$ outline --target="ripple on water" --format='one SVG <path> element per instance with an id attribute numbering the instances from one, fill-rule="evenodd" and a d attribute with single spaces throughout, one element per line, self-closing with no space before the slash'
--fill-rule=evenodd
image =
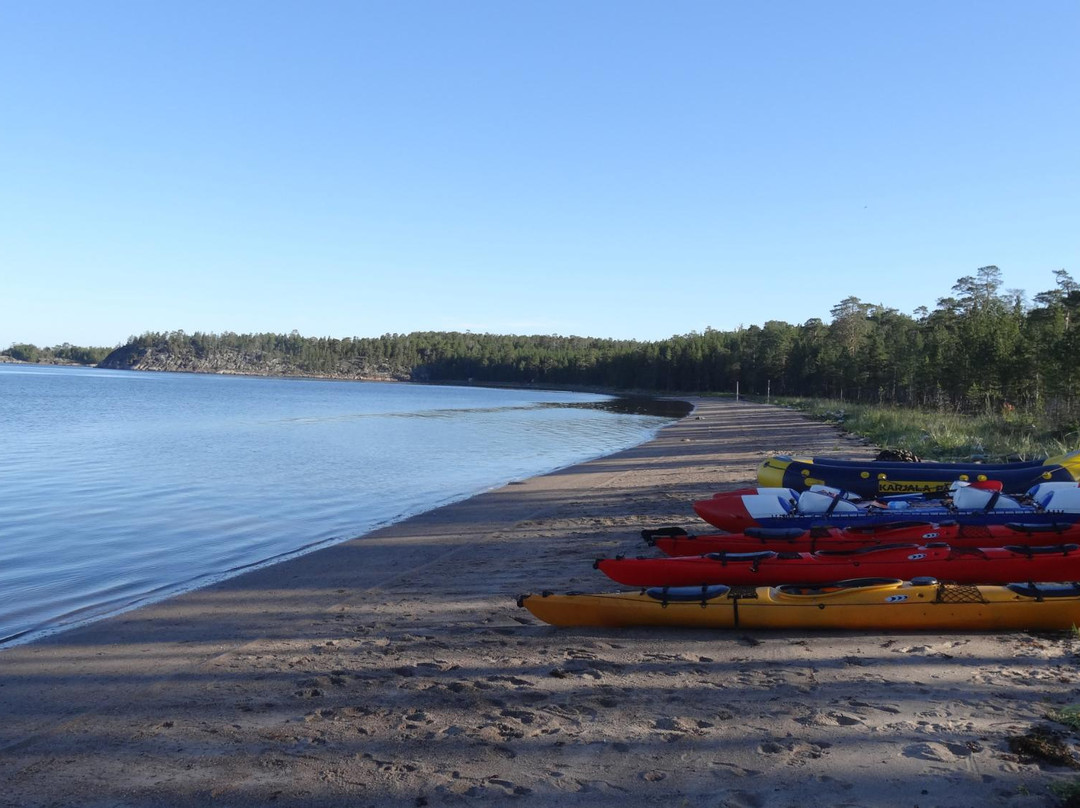
<path id="1" fill-rule="evenodd" d="M 0 639 L 17 635 L 24 639 L 202 584 L 244 568 L 368 532 L 392 521 L 502 484 L 624 449 L 650 438 L 669 418 L 593 408 L 605 397 L 570 393 L 169 374 L 119 373 L 70 368 L 9 370 L 0 364 L 0 407 L 6 420 L 5 440 L 0 445 Z"/>

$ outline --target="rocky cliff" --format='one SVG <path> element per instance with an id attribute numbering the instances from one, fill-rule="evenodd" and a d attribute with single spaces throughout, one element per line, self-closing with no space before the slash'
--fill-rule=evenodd
<path id="1" fill-rule="evenodd" d="M 129 343 L 110 353 L 98 366 L 104 368 L 130 370 L 187 372 L 267 376 L 294 376 L 358 380 L 415 381 L 424 374 L 415 374 L 411 368 L 370 363 L 362 360 L 354 362 L 340 362 L 332 367 L 311 368 L 284 356 L 244 352 L 230 348 L 223 348 L 200 351 L 190 350 L 179 351 L 154 347 L 140 347 Z"/>

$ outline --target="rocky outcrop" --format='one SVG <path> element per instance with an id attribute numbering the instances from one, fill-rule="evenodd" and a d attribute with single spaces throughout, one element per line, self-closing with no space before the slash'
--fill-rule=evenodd
<path id="1" fill-rule="evenodd" d="M 197 351 L 193 349 L 180 351 L 129 344 L 114 350 L 97 366 L 112 369 L 227 374 L 243 375 L 312 377 L 356 380 L 415 381 L 412 369 L 379 365 L 361 360 L 356 362 L 340 362 L 332 367 L 313 368 L 279 355 L 251 354 L 231 348 L 225 348 Z"/>

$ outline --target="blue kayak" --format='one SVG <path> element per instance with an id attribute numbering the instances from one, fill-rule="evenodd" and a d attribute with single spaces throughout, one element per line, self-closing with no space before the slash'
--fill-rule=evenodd
<path id="1" fill-rule="evenodd" d="M 821 457 L 800 458 L 784 455 L 770 456 L 759 465 L 757 474 L 758 482 L 763 487 L 788 488 L 803 492 L 814 486 L 827 486 L 840 489 L 867 498 L 896 494 L 919 493 L 944 495 L 956 481 L 968 482 L 999 481 L 1005 494 L 1019 494 L 1042 482 L 1080 482 L 1080 450 L 1041 460 L 996 464 L 881 461 L 863 460 L 856 461 Z"/>

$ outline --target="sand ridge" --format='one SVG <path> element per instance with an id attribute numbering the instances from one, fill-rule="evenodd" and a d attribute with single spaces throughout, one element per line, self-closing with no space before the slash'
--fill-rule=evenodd
<path id="1" fill-rule="evenodd" d="M 606 591 L 618 588 L 591 567 L 598 556 L 653 553 L 639 538 L 640 528 L 672 525 L 705 529 L 689 507 L 692 500 L 752 483 L 755 465 L 766 455 L 783 451 L 870 457 L 870 448 L 778 407 L 702 399 L 692 414 L 635 449 L 504 487 L 345 543 L 118 617 L 0 653 L 0 805 L 148 806 L 153 805 L 420 806 L 427 805 L 694 806 L 1048 806 L 1048 784 L 1077 777 L 1068 766 L 1028 760 L 1010 748 L 1009 738 L 1044 723 L 1049 710 L 1080 701 L 1073 634 L 866 634 L 557 629 L 541 624 L 514 603 L 518 593 L 552 590 Z"/>

